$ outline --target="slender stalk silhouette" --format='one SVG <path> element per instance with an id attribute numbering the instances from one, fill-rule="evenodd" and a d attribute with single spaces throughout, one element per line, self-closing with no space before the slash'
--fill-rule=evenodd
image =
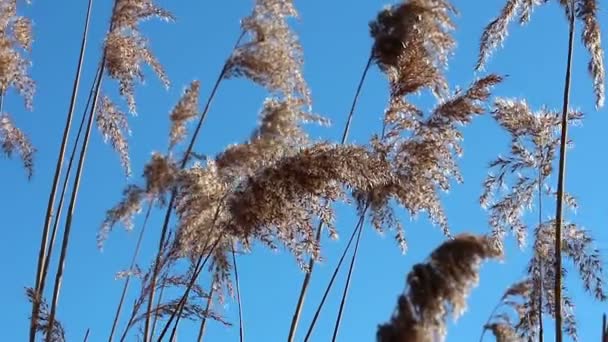
<path id="1" fill-rule="evenodd" d="M 298 324 L 300 319 L 305 297 L 309 286 L 315 262 L 311 256 L 308 266 L 308 271 L 305 275 L 302 284 L 295 310 L 292 320 L 288 337 L 288 341 L 292 342 L 294 339 Z M 370 56 L 363 71 L 355 93 L 343 132 L 341 140 L 341 144 L 345 144 L 348 138 L 357 102 L 367 75 L 373 61 L 373 56 L 371 53 Z M 316 236 L 317 243 L 320 241 L 322 232 L 323 222 L 321 221 L 317 227 Z"/>
<path id="2" fill-rule="evenodd" d="M 64 230 L 59 262 L 55 278 L 55 284 L 52 297 L 49 318 L 49 331 L 47 334 L 47 342 L 51 342 L 51 331 L 55 319 L 61 285 L 64 270 L 73 218 L 80 182 L 85 161 L 96 109 L 102 82 L 102 76 L 105 69 L 103 64 L 99 69 L 97 82 L 95 88 L 95 95 L 91 107 L 85 132 L 83 143 L 81 149 L 70 200 Z M 104 57 L 102 61 L 106 58 Z"/>
<path id="3" fill-rule="evenodd" d="M 159 241 L 159 246 L 154 263 L 153 272 L 150 281 L 150 291 L 144 329 L 144 334 L 143 341 L 148 342 L 150 322 L 150 314 L 154 300 L 156 280 L 160 271 L 159 267 L 161 255 L 161 251 L 166 241 L 169 224 L 176 196 L 175 190 L 173 190 L 168 203 L 164 218 Z M 214 84 L 190 141 L 180 164 L 180 169 L 184 168 L 189 160 L 194 148 L 197 139 L 203 124 L 208 114 L 211 104 L 228 69 L 228 63 L 225 62 Z M 238 47 L 245 34 L 243 30 L 234 45 L 233 50 Z"/>
<path id="4" fill-rule="evenodd" d="M 126 296 L 129 286 L 131 278 L 131 273 L 130 271 L 125 280 L 119 301 L 114 318 L 109 338 L 110 342 L 112 341 L 118 322 Z M 148 208 L 146 212 L 140 233 L 138 237 L 133 255 L 130 263 L 129 270 L 133 270 L 141 247 L 141 243 L 147 226 L 148 220 L 152 210 L 152 203 L 149 203 Z"/>
<path id="5" fill-rule="evenodd" d="M 316 310 L 312 320 L 308 328 L 304 341 L 308 341 L 311 335 L 320 313 L 329 293 L 346 255 L 360 227 L 362 227 L 364 221 L 364 217 L 360 216 L 358 222 L 353 230 L 353 232 L 335 268 L 331 278 L 327 286 L 320 302 Z"/>
<path id="6" fill-rule="evenodd" d="M 236 288 L 238 308 L 239 318 L 239 341 L 242 342 L 244 341 L 244 328 L 242 310 L 242 304 L 240 286 L 237 263 L 234 247 L 235 246 L 231 245 L 232 249 L 231 251 L 234 270 L 235 284 Z"/>
<path id="7" fill-rule="evenodd" d="M 338 315 L 335 322 L 333 334 L 332 338 L 332 342 L 336 341 L 342 317 L 342 315 L 345 304 L 350 283 L 356 259 L 361 236 L 363 230 L 364 224 L 362 223 L 359 227 L 356 240 L 354 249 L 346 280 L 341 299 Z M 367 207 L 360 216 L 361 219 L 364 219 Z"/>
<path id="8" fill-rule="evenodd" d="M 538 276 L 539 278 L 536 283 L 538 294 L 538 330 L 539 328 L 538 342 L 543 342 L 544 338 L 543 315 L 543 271 L 544 273 L 542 261 L 539 265 L 539 272 Z M 543 194 L 542 190 L 543 184 L 544 179 L 542 171 L 542 160 L 539 164 L 538 177 L 539 177 L 538 188 L 538 224 L 540 228 L 543 222 L 542 214 L 543 216 Z M 540 158 L 543 158 L 542 154 Z M 541 144 L 542 147 L 542 141 Z"/>
<path id="9" fill-rule="evenodd" d="M 197 339 L 198 342 L 202 342 L 207 322 L 206 316 L 208 315 L 212 305 L 213 301 L 213 296 L 215 289 L 215 281 L 212 281 L 209 293 L 209 297 L 207 301 L 207 304 L 205 309 L 203 318 L 202 318 L 198 336 Z"/>
<path id="10" fill-rule="evenodd" d="M 35 342 L 37 320 L 39 311 L 40 301 L 43 295 L 44 281 L 44 276 L 48 264 L 47 249 L 52 249 L 48 245 L 48 237 L 51 226 L 51 221 L 53 217 L 54 206 L 62 168 L 65 157 L 65 152 L 67 147 L 72 121 L 74 111 L 77 98 L 87 42 L 90 18 L 92 8 L 93 0 L 89 0 L 88 3 L 78 62 L 74 80 L 72 93 L 63 134 L 60 148 L 57 159 L 50 193 L 47 206 L 44 225 L 42 231 L 41 242 L 39 251 L 35 283 L 35 299 L 32 303 L 32 308 L 29 337 L 30 342 Z"/>
<path id="11" fill-rule="evenodd" d="M 562 325 L 562 236 L 563 214 L 566 162 L 566 153 L 568 134 L 568 118 L 572 63 L 574 48 L 575 14 L 575 0 L 570 0 L 569 23 L 569 32 L 567 60 L 566 67 L 561 124 L 561 138 L 560 145 L 557 190 L 555 238 L 555 279 L 555 334 L 557 342 L 561 342 L 563 338 Z"/>

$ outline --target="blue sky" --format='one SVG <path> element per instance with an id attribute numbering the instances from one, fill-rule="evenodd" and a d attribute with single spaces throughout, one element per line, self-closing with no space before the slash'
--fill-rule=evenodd
<path id="1" fill-rule="evenodd" d="M 113 279 L 116 272 L 127 267 L 138 231 L 114 230 L 101 253 L 96 247 L 96 233 L 106 210 L 119 200 L 122 189 L 129 181 L 136 181 L 152 151 L 166 151 L 169 111 L 188 82 L 198 78 L 202 84 L 201 95 L 204 99 L 240 31 L 238 21 L 250 11 L 252 1 L 219 1 L 159 1 L 179 18 L 173 25 L 154 21 L 143 24 L 155 53 L 165 67 L 173 85 L 167 92 L 151 74 L 144 86 L 137 88 L 138 116 L 130 118 L 133 179 L 124 179 L 118 158 L 95 130 L 83 176 L 58 314 L 66 329 L 68 341 L 82 339 L 87 328 L 91 329 L 90 341 L 104 341 L 107 337 L 122 283 Z M 36 0 L 22 11 L 34 20 L 35 35 L 32 76 L 38 83 L 33 112 L 24 111 L 21 99 L 9 94 L 4 106 L 37 147 L 35 176 L 28 182 L 18 160 L 0 160 L 1 186 L 4 196 L 0 196 L 3 236 L 0 240 L 0 258 L 5 279 L 0 285 L 6 309 L 0 311 L 4 341 L 22 341 L 27 336 L 30 307 L 24 295 L 24 287 L 33 285 L 40 231 L 68 103 L 87 1 L 48 2 Z M 296 1 L 302 19 L 294 25 L 303 43 L 306 60 L 305 75 L 313 92 L 314 110 L 334 120 L 334 127 L 312 129 L 313 137 L 338 140 L 358 80 L 371 46 L 367 24 L 387 2 L 378 0 L 357 2 L 339 0 L 331 1 Z M 377 326 L 389 319 L 411 265 L 424 259 L 445 237 L 423 217 L 413 221 L 401 212 L 410 249 L 402 256 L 390 235 L 382 236 L 366 226 L 339 336 L 344 341 L 373 341 Z M 556 3 L 537 8 L 528 27 L 513 26 L 504 48 L 491 58 L 487 70 L 510 75 L 494 92 L 497 96 L 526 98 L 532 106 L 560 109 L 567 39 L 567 23 Z M 572 91 L 572 105 L 587 114 L 583 126 L 571 130 L 576 146 L 569 155 L 567 189 L 579 197 L 581 209 L 569 218 L 591 230 L 604 254 L 608 240 L 605 227 L 608 217 L 604 196 L 608 191 L 608 183 L 603 182 L 608 163 L 604 157 L 604 128 L 608 123 L 606 112 L 595 112 L 591 83 L 586 71 L 588 56 L 577 40 Z M 257 248 L 252 255 L 239 257 L 246 341 L 284 341 L 303 275 L 289 254 Z M 487 214 L 477 205 L 487 163 L 508 148 L 508 138 L 489 117 L 481 117 L 465 129 L 465 155 L 460 161 L 465 181 L 443 197 L 453 232 L 488 232 Z M 243 141 L 255 126 L 265 91 L 245 80 L 231 80 L 223 83 L 200 137 L 197 151 L 208 154 L 216 153 L 228 144 Z M 507 286 L 522 277 L 528 253 L 518 251 L 510 236 L 505 263 L 489 262 L 482 267 L 480 284 L 470 295 L 468 312 L 450 327 L 447 341 L 476 341 L 486 318 Z M 459 44 L 447 74 L 452 86 L 467 86 L 477 75 L 473 71 L 481 30 L 498 12 L 504 1 L 453 1 L 460 11 L 455 35 Z M 387 101 L 387 86 L 383 75 L 374 67 L 366 81 L 351 131 L 351 142 L 365 143 L 381 126 L 380 119 Z M 304 331 L 356 220 L 353 209 L 341 206 L 336 221 L 343 240 L 323 242 L 325 262 L 315 270 L 299 333 Z M 581 289 L 574 277 L 568 282 L 578 311 L 580 341 L 599 341 L 601 314 L 608 309 L 607 305 L 594 302 Z M 99 1 L 94 5 L 91 33 L 83 84 L 89 86 L 97 63 L 111 5 L 109 1 Z M 317 342 L 330 339 L 346 272 L 343 272 L 322 314 L 313 338 Z M 155 212 L 139 263 L 148 265 L 157 244 L 161 214 Z M 238 330 L 211 323 L 206 337 L 212 341 L 231 341 L 238 338 Z M 180 341 L 194 340 L 198 323 L 183 324 Z M 236 302 L 228 301 L 222 310 L 230 321 L 237 324 Z M 599 22 L 608 23 L 608 12 L 601 11 Z M 548 218 L 554 209 L 551 204 L 543 215 Z M 79 104 L 82 109 L 85 98 L 81 95 Z"/>

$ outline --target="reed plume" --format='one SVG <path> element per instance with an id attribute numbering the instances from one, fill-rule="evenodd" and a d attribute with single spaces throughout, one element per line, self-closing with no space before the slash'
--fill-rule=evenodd
<path id="1" fill-rule="evenodd" d="M 63 326 L 60 321 L 54 320 L 53 323 L 53 327 L 49 326 L 50 323 L 49 318 L 49 309 L 47 303 L 42 299 L 38 299 L 34 289 L 28 288 L 26 292 L 28 299 L 31 303 L 38 302 L 37 308 L 39 311 L 37 315 L 36 325 L 34 327 L 37 332 L 42 332 L 46 340 L 53 342 L 66 342 L 65 333 Z"/>
<path id="2" fill-rule="evenodd" d="M 560 113 L 544 108 L 534 112 L 524 100 L 497 98 L 492 109 L 492 116 L 509 135 L 511 141 L 508 155 L 500 155 L 489 164 L 491 171 L 484 181 L 480 204 L 490 212 L 489 224 L 497 247 L 502 249 L 502 241 L 507 231 L 512 231 L 520 247 L 524 247 L 526 240 L 527 230 L 522 218 L 525 212 L 532 209 L 534 197 L 540 181 L 544 181 L 552 174 L 554 161 L 560 141 L 559 133 L 561 128 Z M 569 115 L 569 124 L 577 124 L 582 118 L 582 114 L 572 110 Z M 499 190 L 510 185 L 509 191 L 503 192 Z M 546 187 L 545 183 L 540 187 Z"/>
<path id="3" fill-rule="evenodd" d="M 605 78 L 604 53 L 601 43 L 601 31 L 598 19 L 598 0 L 574 0 L 574 15 L 583 27 L 581 41 L 590 54 L 590 60 L 588 64 L 588 70 L 592 79 L 596 107 L 601 109 L 605 100 Z M 485 29 L 482 36 L 479 55 L 476 69 L 482 69 L 492 53 L 507 38 L 509 24 L 518 17 L 521 24 L 529 22 L 533 9 L 548 2 L 539 0 L 507 0 L 498 17 L 491 22 Z M 559 0 L 568 17 L 572 11 L 569 0 Z"/>
<path id="4" fill-rule="evenodd" d="M 445 242 L 434 250 L 426 262 L 414 265 L 406 279 L 407 287 L 405 293 L 399 296 L 396 310 L 388 323 L 379 326 L 377 332 L 377 340 L 384 342 L 399 342 L 403 341 L 422 342 L 444 340 L 446 333 L 446 320 L 449 314 L 456 319 L 461 316 L 466 309 L 466 299 L 471 288 L 478 283 L 478 272 L 480 263 L 486 259 L 500 258 L 501 253 L 492 247 L 491 241 L 487 237 L 465 234 L 461 234 Z"/>
<path id="5" fill-rule="evenodd" d="M 560 143 L 561 114 L 546 108 L 533 112 L 525 101 L 508 99 L 496 99 L 493 115 L 503 129 L 507 131 L 511 138 L 510 154 L 495 159 L 490 165 L 496 172 L 486 178 L 480 202 L 490 210 L 490 223 L 495 246 L 500 249 L 507 227 L 513 231 L 521 247 L 523 247 L 528 229 L 523 219 L 524 212 L 532 208 L 536 190 L 539 186 L 545 190 L 537 195 L 555 198 L 557 193 L 544 183 L 552 175 L 554 159 Z M 511 320 L 503 311 L 494 316 L 495 325 L 485 327 L 490 330 L 497 329 L 496 333 L 513 331 L 522 339 L 537 338 L 539 333 L 537 327 L 540 315 L 543 311 L 555 316 L 556 305 L 553 285 L 555 281 L 555 273 L 551 266 L 555 263 L 555 252 L 553 243 L 555 239 L 555 220 L 540 222 L 534 232 L 534 242 L 532 246 L 532 254 L 527 270 L 528 291 L 524 292 L 515 291 L 524 300 L 516 306 L 517 321 Z M 602 277 L 603 272 L 599 251 L 593 247 L 593 240 L 587 233 L 573 224 L 564 223 L 562 250 L 563 255 L 572 260 L 587 291 L 592 293 L 597 300 L 605 300 Z M 576 322 L 572 310 L 573 304 L 569 298 L 564 297 L 564 330 L 576 340 Z M 573 195 L 565 193 L 564 198 L 565 202 L 571 209 L 576 210 L 578 205 Z M 569 124 L 576 124 L 583 118 L 580 112 L 569 112 Z M 508 191 L 498 199 L 493 198 L 499 188 L 503 188 L 510 184 L 511 179 L 513 183 Z M 516 284 L 505 295 L 501 300 L 513 304 L 507 297 L 513 294 L 514 288 L 522 288 Z M 562 292 L 567 291 L 566 287 L 562 284 Z"/>
<path id="6" fill-rule="evenodd" d="M 94 94 L 79 157 L 67 214 L 59 260 L 59 265 L 55 277 L 55 281 L 49 317 L 49 326 L 53 327 L 63 276 L 74 212 L 84 165 L 86 159 L 92 125 L 97 112 L 99 99 L 104 72 L 108 72 L 110 78 L 118 79 L 120 86 L 120 92 L 126 99 L 131 113 L 135 113 L 135 102 L 133 92 L 133 80 L 137 77 L 141 82 L 143 75 L 139 69 L 139 65 L 142 60 L 150 64 L 168 86 L 168 81 L 160 67 L 147 47 L 147 41 L 139 35 L 136 24 L 142 20 L 157 16 L 165 19 L 165 12 L 159 11 L 149 0 L 115 0 L 113 8 L 109 31 L 107 35 L 99 67 L 97 71 L 96 81 L 92 89 Z M 118 137 L 115 128 L 111 133 L 115 135 L 112 139 L 115 146 L 124 153 L 126 142 Z M 124 124 L 119 121 L 114 123 L 110 126 L 124 128 Z M 103 119 L 97 123 L 108 125 Z M 121 115 L 115 115 L 112 119 L 116 120 Z M 101 126 L 101 130 L 105 133 L 106 127 Z"/>
<path id="7" fill-rule="evenodd" d="M 100 105 L 97 110 L 97 114 L 96 118 L 98 127 L 103 136 L 105 142 L 110 141 L 113 148 L 119 155 L 122 167 L 128 177 L 131 173 L 130 161 L 128 145 L 126 136 L 130 135 L 131 132 L 128 125 L 127 116 L 106 96 L 102 96 Z"/>
<path id="8" fill-rule="evenodd" d="M 552 265 L 555 261 L 554 245 L 555 233 L 554 228 L 555 220 L 548 220 L 535 229 L 535 240 L 533 248 L 533 254 L 528 264 L 526 279 L 511 286 L 504 294 L 484 328 L 493 332 L 499 341 L 525 341 L 532 340 L 538 337 L 538 328 L 539 312 L 545 312 L 555 317 L 556 310 L 555 293 L 554 289 L 555 273 L 552 268 L 542 265 Z M 606 300 L 603 265 L 602 259 L 593 239 L 588 232 L 575 224 L 565 222 L 563 234 L 563 255 L 570 260 L 577 272 L 584 290 L 600 301 Z M 574 311 L 574 304 L 567 294 L 567 289 L 564 285 L 561 292 L 564 293 L 562 314 L 564 319 L 564 330 L 574 341 L 578 341 L 578 334 L 576 318 Z M 501 340 L 507 332 L 510 339 Z M 544 297 L 539 297 L 539 291 L 543 291 Z M 566 268 L 561 272 L 567 276 Z M 538 272 L 543 272 L 541 278 Z"/>
<path id="9" fill-rule="evenodd" d="M 29 18 L 17 14 L 17 0 L 10 0 L 0 3 L 0 143 L 2 147 L 2 151 L 7 157 L 11 157 L 15 152 L 19 155 L 29 178 L 33 175 L 35 149 L 25 133 L 16 126 L 13 118 L 5 111 L 3 103 L 9 89 L 13 89 L 24 99 L 26 110 L 32 110 L 35 90 L 35 83 L 29 75 L 28 70 L 31 64 L 26 55 L 31 50 L 33 38 L 31 22 Z"/>
<path id="10" fill-rule="evenodd" d="M 33 175 L 34 159 L 34 155 L 35 149 L 23 131 L 16 127 L 8 114 L 0 113 L 0 143 L 2 147 L 2 150 L 6 156 L 11 157 L 13 153 L 17 152 L 21 157 L 23 165 L 26 170 L 29 178 Z"/>
<path id="11" fill-rule="evenodd" d="M 165 86 L 169 86 L 170 82 L 160 62 L 156 59 L 149 46 L 149 41 L 141 32 L 138 26 L 140 22 L 154 18 L 164 21 L 173 21 L 174 18 L 171 13 L 159 7 L 151 0 L 116 0 L 111 20 L 111 27 L 104 44 L 105 58 L 104 62 L 109 77 L 119 83 L 120 94 L 126 99 L 130 113 L 136 113 L 136 104 L 134 92 L 135 82 L 144 80 L 142 69 L 142 64 L 149 65 Z"/>
<path id="12" fill-rule="evenodd" d="M 308 105 L 311 101 L 310 91 L 303 75 L 303 51 L 298 39 L 289 26 L 288 19 L 299 17 L 292 0 L 257 0 L 251 14 L 242 20 L 241 25 L 248 39 L 235 49 L 227 62 L 225 77 L 246 77 L 266 88 L 274 95 L 289 96 L 305 99 Z"/>

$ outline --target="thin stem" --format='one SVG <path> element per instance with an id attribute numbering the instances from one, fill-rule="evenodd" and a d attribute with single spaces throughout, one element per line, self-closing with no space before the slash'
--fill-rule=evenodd
<path id="1" fill-rule="evenodd" d="M 4 91 L 0 91 L 0 115 L 3 111 L 4 97 Z"/>
<path id="2" fill-rule="evenodd" d="M 308 341 L 311 335 L 315 325 L 317 321 L 323 306 L 326 300 L 335 280 L 347 253 L 359 229 L 363 224 L 364 221 L 363 216 L 360 216 L 357 224 L 354 229 L 346 246 L 340 258 L 338 263 L 334 269 L 333 273 L 322 297 L 321 301 L 318 305 L 312 320 L 307 331 L 304 341 Z"/>
<path id="3" fill-rule="evenodd" d="M 215 288 L 215 280 L 212 280 L 209 296 L 207 303 L 201 323 L 197 340 L 198 342 L 202 342 L 204 334 L 205 328 L 206 328 L 207 316 L 208 315 L 212 305 L 213 300 L 213 296 Z"/>
<path id="4" fill-rule="evenodd" d="M 488 326 L 496 311 L 500 308 L 503 303 L 503 302 L 502 298 L 494 307 L 489 316 L 487 320 L 482 329 L 482 331 L 480 337 L 479 342 L 483 342 L 483 338 L 485 334 L 486 331 L 488 330 L 487 327 Z"/>
<path id="5" fill-rule="evenodd" d="M 158 308 L 159 308 L 162 302 L 163 295 L 166 288 L 166 284 L 167 276 L 164 276 L 161 285 L 161 289 L 158 297 L 157 304 L 156 308 L 157 307 L 152 325 L 151 331 L 151 335 L 152 339 L 154 335 L 155 334 L 159 316 L 158 312 Z"/>
<path id="6" fill-rule="evenodd" d="M 242 311 L 242 304 L 240 290 L 240 283 L 239 279 L 237 263 L 234 247 L 235 246 L 231 245 L 232 257 L 235 275 L 235 281 L 237 297 L 238 308 L 239 320 L 239 342 L 243 342 L 244 338 L 244 329 Z"/>
<path id="7" fill-rule="evenodd" d="M 161 341 L 164 336 L 167 332 L 169 327 L 174 319 L 176 319 L 176 325 L 178 324 L 187 301 L 190 292 L 206 263 L 215 249 L 223 237 L 220 236 L 215 242 L 210 251 L 206 256 L 203 261 L 203 257 L 205 253 L 201 253 L 197 261 L 196 265 L 194 269 L 193 274 L 187 287 L 178 304 L 178 309 L 173 311 L 169 319 L 165 325 L 157 341 Z"/>
<path id="8" fill-rule="evenodd" d="M 561 122 L 561 135 L 560 148 L 559 167 L 557 191 L 555 245 L 555 285 L 554 289 L 556 306 L 555 311 L 555 330 L 556 342 L 562 342 L 563 337 L 562 330 L 562 245 L 563 204 L 564 200 L 566 161 L 566 151 L 568 135 L 568 117 L 569 101 L 571 82 L 571 74 L 574 45 L 575 17 L 575 1 L 570 2 L 569 32 L 568 55 L 565 76 L 565 80 L 563 100 L 563 106 Z"/>
<path id="9" fill-rule="evenodd" d="M 110 342 L 114 339 L 113 338 L 121 312 L 128 288 L 130 283 L 131 277 L 131 273 L 129 273 L 126 278 L 122 291 L 118 306 L 117 307 L 110 334 L 109 339 Z M 152 210 L 152 203 L 149 203 L 141 230 L 137 240 L 135 249 L 130 263 L 129 270 L 132 270 L 134 267 L 141 247 L 141 243 L 144 235 L 148 220 Z"/>
<path id="10" fill-rule="evenodd" d="M 538 294 L 538 309 L 539 331 L 539 335 L 538 342 L 543 342 L 544 338 L 543 315 L 543 307 L 542 303 L 543 297 L 543 260 L 542 256 L 539 260 L 539 276 L 537 288 Z M 542 224 L 543 216 L 543 198 L 542 189 L 544 178 L 542 172 L 542 167 L 544 160 L 543 154 L 541 149 L 541 161 L 539 164 L 539 168 L 538 172 L 539 176 L 538 193 L 538 226 L 540 230 Z"/>
<path id="11" fill-rule="evenodd" d="M 351 260 L 348 273 L 346 282 L 344 288 L 338 313 L 335 324 L 333 333 L 332 342 L 335 342 L 337 337 L 338 332 L 341 321 L 342 315 L 346 300 L 351 279 L 352 279 L 352 274 L 354 267 L 360 242 L 360 238 L 363 230 L 363 224 L 361 224 L 358 231 L 356 240 L 355 247 Z M 365 215 L 365 210 L 361 215 L 360 219 L 362 223 Z"/>
<path id="12" fill-rule="evenodd" d="M 83 342 L 87 342 L 88 340 L 88 339 L 90 332 L 90 328 L 87 328 L 83 341 Z"/>
<path id="13" fill-rule="evenodd" d="M 87 125 L 78 163 L 70 199 L 64 231 L 62 245 L 58 267 L 55 278 L 55 284 L 51 304 L 51 308 L 49 316 L 49 330 L 47 334 L 47 342 L 50 342 L 51 336 L 51 330 L 54 324 L 60 289 L 64 271 L 67 252 L 75 207 L 77 197 L 81 178 L 92 128 L 96 109 L 102 82 L 102 77 L 105 64 L 102 64 L 99 70 L 95 94 L 89 115 Z M 105 56 L 101 60 L 105 60 Z"/>
<path id="14" fill-rule="evenodd" d="M 341 141 L 342 145 L 347 141 L 355 110 L 358 99 L 368 72 L 371 66 L 373 59 L 373 54 L 370 53 L 370 55 L 368 59 L 365 67 L 363 71 L 352 102 L 351 108 L 348 115 L 346 124 L 343 133 Z"/>
<path id="15" fill-rule="evenodd" d="M 311 257 L 308 266 L 308 271 L 305 275 L 302 284 L 298 299 L 290 327 L 288 338 L 288 342 L 293 342 L 302 311 L 304 302 L 314 267 L 315 261 L 313 257 Z M 345 144 L 348 138 L 357 102 L 367 75 L 373 60 L 373 54 L 370 53 L 370 56 L 363 71 L 353 99 L 341 140 L 341 144 Z M 320 221 L 317 228 L 316 235 L 316 241 L 318 245 L 320 243 L 323 221 Z"/>
<path id="16" fill-rule="evenodd" d="M 76 137 L 70 155 L 65 173 L 63 177 L 63 182 L 56 214 L 54 218 L 53 226 L 47 252 L 39 289 L 41 295 L 45 292 L 46 280 L 50 263 L 54 248 L 62 212 L 69 182 L 75 158 L 77 154 L 78 146 L 83 130 L 85 124 L 90 103 L 94 95 L 94 85 L 92 87 L 87 102 L 83 111 Z M 93 81 L 93 85 L 97 82 L 97 73 Z"/>
<path id="17" fill-rule="evenodd" d="M 74 80 L 72 93 L 61 143 L 60 150 L 58 154 L 54 175 L 45 215 L 45 220 L 42 233 L 38 259 L 35 283 L 35 300 L 32 301 L 32 311 L 30 325 L 29 338 L 30 342 L 35 342 L 36 328 L 41 300 L 43 293 L 44 281 L 43 274 L 48 262 L 47 255 L 48 236 L 51 226 L 56 195 L 59 184 L 59 180 L 67 147 L 72 120 L 78 92 L 87 42 L 88 32 L 93 0 L 89 0 L 87 10 L 81 44 L 78 63 Z M 0 113 L 2 111 L 0 103 Z"/>
<path id="18" fill-rule="evenodd" d="M 161 250 L 166 238 L 170 219 L 176 195 L 175 188 L 171 194 L 165 215 L 159 241 L 159 247 L 157 252 L 152 275 L 150 280 L 151 286 L 146 314 L 143 342 L 148 342 L 149 340 L 150 313 L 152 308 L 152 304 L 154 300 L 156 279 L 160 270 L 158 267 L 161 256 Z M 216 80 L 196 127 L 182 160 L 180 168 L 183 169 L 186 165 L 193 150 L 197 138 L 203 124 L 207 116 L 212 102 L 227 71 L 228 63 L 226 62 L 223 66 Z M 245 31 L 242 31 L 233 48 L 233 51 L 239 45 L 245 34 Z"/>

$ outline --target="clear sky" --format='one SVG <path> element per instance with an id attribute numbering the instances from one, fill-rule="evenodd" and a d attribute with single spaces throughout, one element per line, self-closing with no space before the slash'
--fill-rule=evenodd
<path id="1" fill-rule="evenodd" d="M 238 35 L 240 18 L 249 13 L 253 1 L 159 1 L 179 19 L 173 25 L 154 21 L 143 24 L 156 54 L 164 65 L 173 84 L 169 92 L 150 74 L 144 87 L 137 87 L 138 116 L 130 118 L 133 179 L 124 179 L 118 158 L 95 130 L 84 172 L 71 240 L 58 316 L 65 326 L 69 341 L 82 339 L 87 328 L 91 329 L 90 341 L 106 340 L 123 282 L 113 280 L 115 273 L 128 265 L 140 224 L 130 234 L 119 228 L 112 233 L 102 253 L 96 247 L 96 233 L 107 209 L 117 202 L 125 184 L 136 181 L 152 151 L 166 151 L 169 111 L 186 85 L 195 78 L 201 81 L 203 100 Z M 33 285 L 41 227 L 70 93 L 87 1 L 35 1 L 22 12 L 34 20 L 35 35 L 32 76 L 38 84 L 33 113 L 24 111 L 21 99 L 9 95 L 4 106 L 37 147 L 35 176 L 28 182 L 18 160 L 0 160 L 0 212 L 4 234 L 0 242 L 3 277 L 0 286 L 5 309 L 0 311 L 3 341 L 22 341 L 27 337 L 30 309 L 23 288 Z M 294 25 L 302 41 L 306 57 L 305 75 L 313 91 L 314 110 L 333 119 L 334 127 L 313 129 L 313 137 L 338 140 L 357 83 L 371 47 L 367 24 L 387 1 L 296 1 L 302 20 Z M 373 341 L 377 325 L 389 319 L 410 267 L 425 258 L 445 237 L 422 216 L 414 221 L 401 212 L 410 248 L 403 256 L 390 235 L 382 236 L 366 226 L 339 337 L 343 341 Z M 531 23 L 523 28 L 514 25 L 503 49 L 491 58 L 487 70 L 510 75 L 495 91 L 496 96 L 525 97 L 534 108 L 546 105 L 559 110 L 561 103 L 568 27 L 560 8 L 553 2 L 534 11 Z M 604 254 L 608 240 L 605 195 L 608 191 L 604 138 L 608 115 L 594 110 L 591 83 L 586 71 L 588 56 L 577 39 L 571 104 L 587 114 L 583 126 L 571 130 L 576 146 L 569 155 L 567 189 L 579 197 L 581 207 L 576 216 L 568 217 L 591 230 Z M 257 247 L 252 255 L 239 257 L 246 341 L 280 341 L 286 338 L 302 276 L 292 257 L 282 250 L 276 253 Z M 487 213 L 478 206 L 478 198 L 488 162 L 498 154 L 507 152 L 508 138 L 489 117 L 481 117 L 465 130 L 465 156 L 460 160 L 465 182 L 443 198 L 453 232 L 488 232 Z M 243 141 L 255 126 L 265 91 L 245 80 L 229 80 L 222 85 L 196 148 L 201 153 L 214 154 L 230 143 Z M 508 285 L 522 278 L 528 253 L 518 251 L 510 236 L 505 263 L 489 262 L 482 267 L 480 284 L 470 295 L 468 312 L 449 328 L 448 341 L 476 341 L 490 311 Z M 447 73 L 452 86 L 467 86 L 476 76 L 473 72 L 481 30 L 498 12 L 504 1 L 453 1 L 462 14 L 456 19 L 458 48 Z M 381 127 L 380 119 L 388 99 L 385 77 L 374 68 L 367 79 L 354 121 L 351 141 L 364 143 Z M 325 262 L 315 270 L 301 324 L 300 339 L 356 220 L 353 208 L 339 207 L 337 222 L 342 237 L 341 241 L 323 241 Z M 596 303 L 580 289 L 580 283 L 572 276 L 569 285 L 575 302 L 581 341 L 599 341 L 601 314 L 608 309 L 604 303 Z M 88 86 L 99 58 L 102 35 L 106 31 L 111 1 L 97 1 L 94 7 L 90 41 L 83 82 Z M 316 342 L 330 339 L 346 271 L 342 274 L 313 336 Z M 158 241 L 160 213 L 155 213 L 139 264 L 148 266 Z M 206 335 L 210 341 L 232 341 L 238 338 L 238 330 L 212 322 Z M 239 324 L 235 302 L 228 300 L 222 311 L 231 322 Z M 180 341 L 194 340 L 198 323 L 183 325 Z M 608 13 L 603 9 L 600 14 L 604 37 L 608 36 Z M 549 205 L 543 216 L 551 216 L 554 208 Z M 84 94 L 78 104 L 84 107 Z"/>

